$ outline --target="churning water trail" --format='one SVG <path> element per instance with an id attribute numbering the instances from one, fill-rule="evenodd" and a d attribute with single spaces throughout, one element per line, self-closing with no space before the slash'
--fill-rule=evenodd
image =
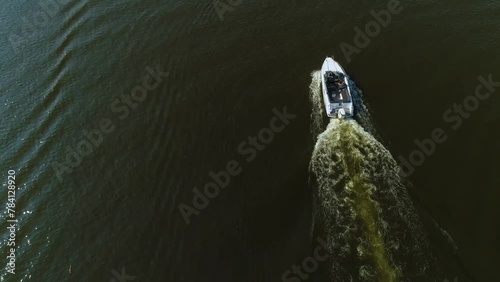
<path id="1" fill-rule="evenodd" d="M 311 132 L 314 137 L 318 136 L 324 127 L 324 117 L 325 117 L 322 99 L 321 90 L 321 80 L 320 71 L 315 71 L 311 73 L 312 80 L 309 89 L 309 96 L 310 102 L 312 106 L 311 121 Z"/>
<path id="2" fill-rule="evenodd" d="M 376 133 L 370 116 L 362 101 L 359 90 L 351 83 L 357 114 L 357 120 L 332 119 L 325 130 L 318 135 L 310 164 L 310 180 L 314 193 L 314 234 L 326 239 L 330 251 L 333 255 L 330 261 L 331 265 L 329 270 L 332 281 L 430 281 L 442 276 L 429 249 L 428 244 L 416 212 L 408 195 L 407 189 L 399 175 L 399 167 L 389 152 L 370 132 Z M 310 90 L 310 100 L 312 104 L 311 128 L 312 134 L 321 132 L 325 124 L 319 72 L 313 72 Z M 361 126 L 366 126 L 368 131 Z"/>

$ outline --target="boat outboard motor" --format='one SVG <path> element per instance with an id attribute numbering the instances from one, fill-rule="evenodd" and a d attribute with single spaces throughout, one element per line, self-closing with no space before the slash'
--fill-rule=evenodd
<path id="1" fill-rule="evenodd" d="M 339 109 L 337 112 L 337 117 L 340 119 L 345 117 L 346 115 L 346 114 L 344 109 Z"/>

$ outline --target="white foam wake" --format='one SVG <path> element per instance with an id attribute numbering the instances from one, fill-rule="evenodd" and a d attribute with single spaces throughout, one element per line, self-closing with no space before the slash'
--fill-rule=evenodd
<path id="1" fill-rule="evenodd" d="M 373 136 L 372 131 L 376 134 L 371 118 L 361 98 L 361 92 L 356 89 L 352 91 L 356 109 L 356 120 L 331 119 L 325 131 L 325 121 L 320 82 L 320 71 L 312 72 L 312 81 L 310 87 L 310 100 L 312 105 L 311 124 L 311 132 L 318 135 L 310 163 L 310 180 L 314 193 L 315 234 L 325 237 L 330 250 L 335 255 L 331 260 L 330 274 L 332 281 L 431 281 L 437 278 L 438 269 L 429 251 L 428 245 L 419 220 L 399 173 L 399 167 L 387 149 Z"/>

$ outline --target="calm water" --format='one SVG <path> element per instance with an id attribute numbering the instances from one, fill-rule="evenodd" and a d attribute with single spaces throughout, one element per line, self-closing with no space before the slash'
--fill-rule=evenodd
<path id="1" fill-rule="evenodd" d="M 220 17 L 211 1 L 146 1 L 42 0 L 3 3 L 0 12 L 2 46 L 0 50 L 1 140 L 1 183 L 7 183 L 8 169 L 16 170 L 16 275 L 2 271 L 2 281 L 118 281 L 124 270 L 127 281 L 282 281 L 282 273 L 312 254 L 316 236 L 322 236 L 335 254 L 309 279 L 317 281 L 341 281 L 347 277 L 365 277 L 367 281 L 386 279 L 401 268 L 405 281 L 495 281 L 499 256 L 499 178 L 495 170 L 500 151 L 497 145 L 500 101 L 497 90 L 455 130 L 442 114 L 474 93 L 480 75 L 500 82 L 500 5 L 498 1 L 401 1 L 402 10 L 367 46 L 348 60 L 340 49 L 341 41 L 354 45 L 354 27 L 363 28 L 373 18 L 369 11 L 386 9 L 387 1 L 362 2 L 243 1 Z M 310 86 L 326 55 L 334 54 L 361 90 L 368 118 L 352 124 L 330 124 L 324 135 L 327 123 L 315 128 L 315 104 L 310 101 Z M 359 197 L 359 206 L 381 211 L 351 222 L 343 211 L 327 205 L 348 186 L 329 185 L 339 167 L 322 170 L 335 163 L 334 154 L 373 172 L 352 187 L 377 186 L 373 204 Z M 409 178 L 383 184 L 386 179 L 377 174 L 401 155 L 407 158 L 417 147 L 413 140 L 429 138 L 434 128 L 442 128 L 448 137 Z M 211 181 L 209 173 L 224 170 L 231 159 L 240 163 L 241 171 L 187 226 L 177 206 L 182 203 L 192 205 L 193 191 Z M 237 150 L 240 143 L 258 134 L 283 107 L 296 117 L 249 161 Z M 378 226 L 365 245 L 374 255 L 358 260 L 334 243 L 341 237 L 351 249 L 366 235 L 348 234 L 349 226 L 369 226 L 372 219 Z M 7 213 L 2 213 L 1 251 L 5 266 L 9 252 Z M 149 88 L 138 102 L 125 98 L 150 75 Z M 349 152 L 362 149 L 380 157 L 349 159 Z M 95 128 L 109 133 L 92 135 L 98 146 L 81 143 Z M 77 160 L 71 151 L 80 149 L 89 153 Z M 458 247 L 457 252 L 440 229 L 446 230 Z M 7 185 L 1 192 L 2 206 L 7 206 Z M 382 236 L 386 241 L 383 248 L 374 247 Z M 336 135 L 347 143 L 330 142 Z M 383 176 L 396 177 L 392 170 Z"/>

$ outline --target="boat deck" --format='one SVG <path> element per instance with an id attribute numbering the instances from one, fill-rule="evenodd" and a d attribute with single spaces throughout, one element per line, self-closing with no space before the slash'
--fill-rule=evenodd
<path id="1" fill-rule="evenodd" d="M 351 102 L 350 96 L 347 87 L 339 91 L 336 91 L 332 89 L 328 89 L 328 94 L 329 102 L 332 103 L 347 103 Z"/>

